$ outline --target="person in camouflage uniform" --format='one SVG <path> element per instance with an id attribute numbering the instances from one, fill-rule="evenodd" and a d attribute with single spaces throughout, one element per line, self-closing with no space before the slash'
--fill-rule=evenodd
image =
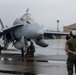
<path id="1" fill-rule="evenodd" d="M 76 72 L 76 30 L 73 30 L 72 33 L 71 38 L 68 40 L 67 41 L 65 47 L 65 51 L 68 52 L 67 65 L 67 67 L 68 75 L 73 75 L 73 65 L 75 65 L 75 74 Z"/>
<path id="2" fill-rule="evenodd" d="M 34 56 L 35 51 L 35 47 L 33 43 L 33 40 L 32 42 L 31 40 L 30 45 L 27 50 L 27 54 L 29 54 L 33 56 Z"/>

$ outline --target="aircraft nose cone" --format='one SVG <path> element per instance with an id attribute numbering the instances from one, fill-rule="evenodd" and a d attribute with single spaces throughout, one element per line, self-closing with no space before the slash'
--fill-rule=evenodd
<path id="1" fill-rule="evenodd" d="M 38 36 L 42 36 L 44 34 L 43 30 L 38 30 L 37 33 Z"/>

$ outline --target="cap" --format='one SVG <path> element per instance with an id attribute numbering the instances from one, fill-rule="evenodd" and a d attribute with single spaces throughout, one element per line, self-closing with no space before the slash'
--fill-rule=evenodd
<path id="1" fill-rule="evenodd" d="M 72 35 L 76 36 L 76 30 L 73 30 L 72 33 Z"/>

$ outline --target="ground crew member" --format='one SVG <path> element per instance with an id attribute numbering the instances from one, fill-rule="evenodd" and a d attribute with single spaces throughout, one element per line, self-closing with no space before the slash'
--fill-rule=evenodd
<path id="1" fill-rule="evenodd" d="M 27 50 L 27 54 L 29 54 L 33 56 L 34 56 L 35 48 L 34 44 L 33 46 L 33 40 L 32 42 L 31 40 L 30 45 Z"/>
<path id="2" fill-rule="evenodd" d="M 65 47 L 65 51 L 68 52 L 67 65 L 67 67 L 68 75 L 73 75 L 73 65 L 75 65 L 75 74 L 76 72 L 76 30 L 73 30 L 72 33 L 71 37 L 66 43 Z"/>

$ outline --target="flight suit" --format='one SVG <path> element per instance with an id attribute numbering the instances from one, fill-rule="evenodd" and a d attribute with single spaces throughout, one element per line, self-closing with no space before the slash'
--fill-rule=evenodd
<path id="1" fill-rule="evenodd" d="M 27 54 L 32 54 L 30 55 L 34 56 L 35 48 L 36 47 L 32 44 L 28 47 L 27 52 Z"/>
<path id="2" fill-rule="evenodd" d="M 76 72 L 76 56 L 71 53 L 68 53 L 67 63 L 67 67 L 68 75 L 73 75 L 73 65 L 75 65 L 75 74 Z M 76 39 L 72 38 L 70 39 L 65 43 L 69 46 L 69 50 L 74 51 L 76 51 Z"/>

